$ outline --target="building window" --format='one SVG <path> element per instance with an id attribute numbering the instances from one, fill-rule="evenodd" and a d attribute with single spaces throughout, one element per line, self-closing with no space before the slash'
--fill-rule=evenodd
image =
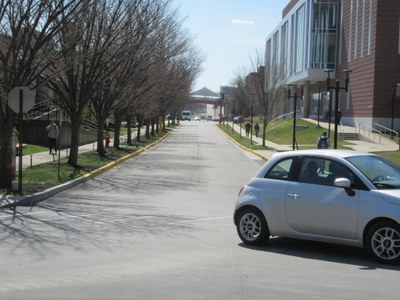
<path id="1" fill-rule="evenodd" d="M 371 48 L 372 30 L 372 12 L 373 0 L 370 0 L 369 5 L 369 18 L 368 35 L 368 55 L 372 54 L 371 53 Z"/>
<path id="2" fill-rule="evenodd" d="M 400 18 L 399 20 L 399 26 L 398 41 L 398 52 L 400 55 Z"/>
<path id="3" fill-rule="evenodd" d="M 318 68 L 322 69 L 327 68 L 335 68 L 336 62 L 336 51 L 337 47 L 336 45 L 337 23 L 337 5 L 336 1 L 322 1 L 314 0 L 312 9 L 313 19 L 312 17 L 311 40 L 311 68 Z"/>
<path id="4" fill-rule="evenodd" d="M 281 30 L 281 37 L 280 48 L 281 46 L 280 53 L 281 51 L 280 58 L 280 65 L 285 67 L 287 59 L 287 54 L 288 36 L 288 29 L 287 31 L 288 26 L 288 22 L 286 22 L 282 25 Z"/>
<path id="5" fill-rule="evenodd" d="M 303 71 L 304 61 L 305 38 L 305 7 L 304 5 L 300 7 L 296 13 L 296 22 L 295 29 L 296 27 L 295 46 L 295 72 L 297 73 Z"/>
<path id="6" fill-rule="evenodd" d="M 271 39 L 269 39 L 266 44 L 266 64 L 269 65 L 271 64 Z"/>
<path id="7" fill-rule="evenodd" d="M 353 14 L 354 8 L 353 10 L 354 5 L 353 0 L 351 0 L 350 8 L 350 12 L 349 17 L 350 15 L 350 22 L 349 20 L 350 25 L 349 32 L 349 40 L 348 57 L 348 61 L 351 61 L 351 56 L 353 40 Z"/>

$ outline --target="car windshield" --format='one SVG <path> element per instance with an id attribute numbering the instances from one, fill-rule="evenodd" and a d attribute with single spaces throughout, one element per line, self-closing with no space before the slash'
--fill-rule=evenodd
<path id="1" fill-rule="evenodd" d="M 400 188 L 400 167 L 391 161 L 379 156 L 353 156 L 346 159 L 351 163 L 358 169 L 379 189 L 389 189 Z"/>

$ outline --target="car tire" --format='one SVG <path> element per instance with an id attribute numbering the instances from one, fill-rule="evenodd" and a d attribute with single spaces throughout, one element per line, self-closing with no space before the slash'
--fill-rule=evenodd
<path id="1" fill-rule="evenodd" d="M 392 221 L 382 221 L 373 225 L 368 231 L 366 238 L 366 242 L 365 246 L 366 250 L 371 257 L 378 261 L 382 263 L 391 263 L 400 262 L 400 226 L 396 223 Z"/>
<path id="2" fill-rule="evenodd" d="M 238 215 L 237 227 L 237 231 L 240 238 L 245 244 L 250 245 L 261 245 L 267 242 L 269 238 L 270 234 L 267 223 L 264 216 L 257 208 L 252 207 L 248 207 L 241 210 Z"/>

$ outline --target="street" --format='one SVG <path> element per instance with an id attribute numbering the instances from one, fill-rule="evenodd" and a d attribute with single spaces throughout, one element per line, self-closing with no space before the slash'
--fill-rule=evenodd
<path id="1" fill-rule="evenodd" d="M 264 161 L 232 144 L 212 122 L 193 122 L 184 122 L 163 142 L 94 179 L 58 194 L 32 207 L 18 207 L 14 210 L 0 210 L 0 256 L 0 299 L 322 299 L 354 299 L 397 298 L 400 266 L 380 265 L 371 260 L 361 249 L 273 237 L 266 246 L 255 248 L 245 246 L 238 237 L 232 218 L 235 201 L 240 189 L 257 171 Z"/>

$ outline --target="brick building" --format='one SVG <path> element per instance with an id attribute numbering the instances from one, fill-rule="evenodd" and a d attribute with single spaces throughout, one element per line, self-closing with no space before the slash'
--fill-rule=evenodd
<path id="1" fill-rule="evenodd" d="M 283 65 L 285 69 L 285 84 L 293 84 L 304 85 L 304 99 L 297 109 L 302 112 L 304 117 L 321 118 L 334 118 L 335 89 L 327 90 L 327 69 L 332 69 L 331 78 L 331 88 L 337 79 L 341 88 L 345 85 L 345 69 L 351 69 L 348 94 L 340 88 L 338 106 L 342 114 L 341 120 L 345 124 L 375 128 L 383 126 L 394 129 L 400 131 L 400 89 L 395 88 L 400 81 L 400 0 L 291 0 L 282 13 L 282 21 L 268 37 L 266 43 L 266 65 Z M 286 113 L 292 108 L 289 100 L 283 98 L 282 113 Z"/>

